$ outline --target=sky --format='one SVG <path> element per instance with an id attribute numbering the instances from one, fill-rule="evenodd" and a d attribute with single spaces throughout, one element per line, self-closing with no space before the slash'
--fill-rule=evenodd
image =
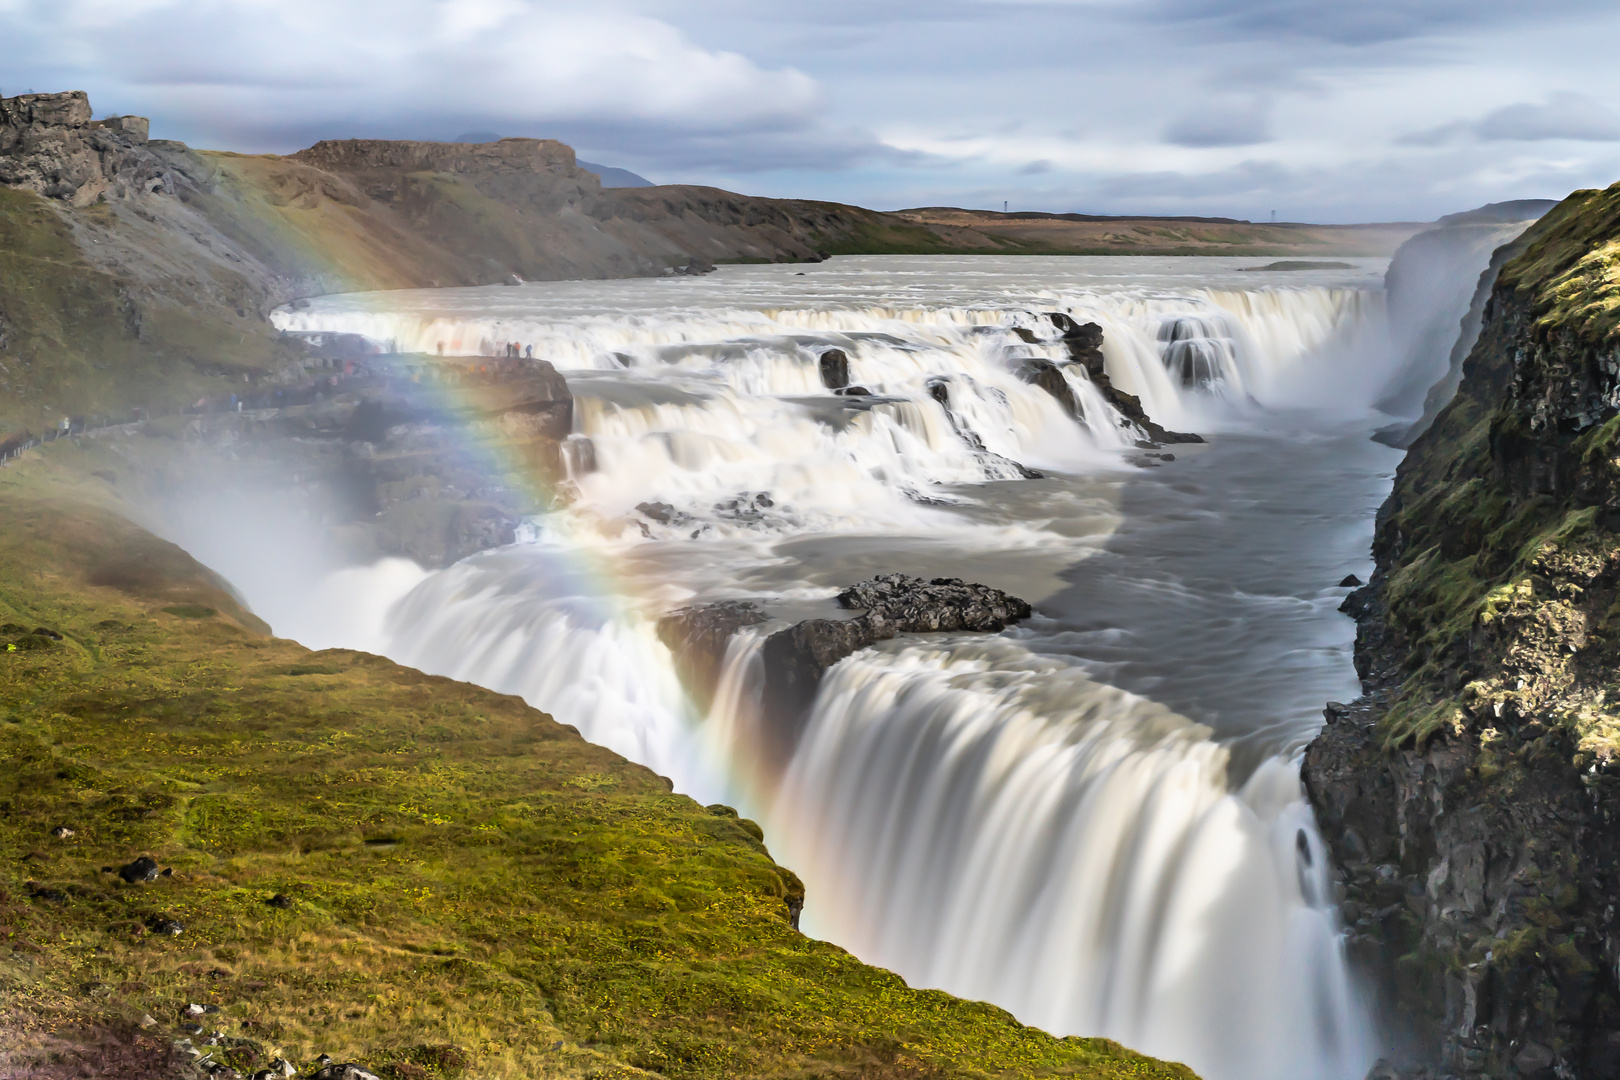
<path id="1" fill-rule="evenodd" d="M 751 194 L 840 200 L 881 209 L 942 205 L 1111 214 L 1182 214 L 1324 222 L 1420 220 L 1506 198 L 1551 198 L 1620 180 L 1620 67 L 1611 57 L 1620 33 L 1620 2 L 1601 0 L 590 0 L 0 0 L 0 93 L 85 89 L 98 115 L 149 115 L 154 136 L 241 152 L 289 152 L 326 137 L 450 139 L 467 130 L 563 139 L 589 160 L 631 169 L 658 183 L 707 183 Z"/>

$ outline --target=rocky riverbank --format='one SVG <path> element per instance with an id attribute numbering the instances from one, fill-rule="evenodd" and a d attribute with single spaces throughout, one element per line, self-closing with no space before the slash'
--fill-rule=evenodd
<path id="1" fill-rule="evenodd" d="M 1620 188 L 1575 193 L 1524 235 L 1522 253 L 1500 268 L 1456 397 L 1413 444 L 1377 522 L 1375 579 L 1346 602 L 1358 620 L 1357 663 L 1367 695 L 1349 706 L 1329 705 L 1327 729 L 1306 751 L 1303 777 L 1340 871 L 1353 952 L 1372 980 L 1405 1070 L 1466 1077 L 1605 1077 L 1620 1073 L 1620 923 L 1620 841 L 1612 826 L 1620 791 L 1615 704 L 1620 697 L 1620 377 L 1620 293 L 1608 269 L 1620 244 Z"/>

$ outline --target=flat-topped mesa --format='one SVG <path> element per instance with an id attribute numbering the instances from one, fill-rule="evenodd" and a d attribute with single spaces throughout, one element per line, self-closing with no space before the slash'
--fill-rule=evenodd
<path id="1" fill-rule="evenodd" d="M 453 143 L 367 139 L 325 140 L 289 156 L 298 161 L 330 171 L 345 172 L 374 169 L 408 172 L 472 173 L 494 171 L 517 172 L 556 172 L 574 179 L 576 170 L 575 152 L 570 146 L 552 139 L 507 138 L 489 143 Z"/>
<path id="2" fill-rule="evenodd" d="M 84 207 L 104 197 L 124 198 L 139 192 L 173 192 L 176 178 L 161 157 L 147 149 L 149 124 L 145 117 L 123 116 L 94 120 L 87 94 L 81 90 L 61 93 L 29 94 L 0 99 L 0 184 Z"/>

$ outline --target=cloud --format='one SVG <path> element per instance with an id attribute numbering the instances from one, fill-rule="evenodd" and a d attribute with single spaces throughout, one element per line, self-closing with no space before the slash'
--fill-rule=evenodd
<path id="1" fill-rule="evenodd" d="M 817 81 L 790 67 L 766 68 L 733 51 L 704 49 L 663 20 L 602 7 L 537 0 L 393 0 L 384 14 L 369 0 L 158 0 L 116 5 L 99 0 L 46 0 L 0 5 L 0 39 L 34 39 L 47 53 L 29 57 L 31 66 L 69 73 L 74 80 L 116 84 L 121 94 L 196 130 L 233 136 L 235 141 L 328 125 L 334 129 L 415 127 L 422 133 L 465 128 L 591 122 L 656 125 L 667 131 L 750 133 L 813 130 L 826 109 Z"/>
<path id="2" fill-rule="evenodd" d="M 588 158 L 666 180 L 891 206 L 1016 199 L 1031 206 L 1263 216 L 1274 206 L 1293 219 L 1405 218 L 1606 182 L 1620 174 L 1620 142 L 1614 142 L 1620 85 L 1607 43 L 1620 31 L 1620 7 L 1608 0 L 1225 0 L 774 0 L 769 5 L 716 0 L 253 0 L 0 0 L 4 89 L 87 89 L 99 111 L 151 115 L 155 134 L 222 149 L 283 152 L 335 137 L 449 138 L 466 131 L 563 138 Z M 1544 96 L 1557 87 L 1579 88 L 1588 98 Z"/>
<path id="3" fill-rule="evenodd" d="M 1337 0 L 1159 0 L 1130 9 L 1135 16 L 1160 26 L 1178 25 L 1226 40 L 1315 40 L 1339 45 L 1364 46 L 1406 41 L 1455 31 L 1526 22 L 1544 23 L 1607 10 L 1609 0 L 1543 0 L 1532 6 L 1517 0 L 1359 0 L 1350 4 Z"/>
<path id="4" fill-rule="evenodd" d="M 1421 148 L 1433 148 L 1455 144 L 1466 139 L 1475 132 L 1474 126 L 1460 121 L 1456 121 L 1395 137 L 1394 142 L 1397 146 Z"/>
<path id="5" fill-rule="evenodd" d="M 1543 104 L 1520 103 L 1501 108 L 1491 113 L 1478 123 L 1476 130 L 1481 138 L 1490 141 L 1526 141 L 1567 140 L 1601 142 L 1620 141 L 1620 115 L 1593 99 L 1579 94 L 1565 92 L 1552 94 Z"/>
<path id="6" fill-rule="evenodd" d="M 1269 126 L 1269 109 L 1263 101 L 1217 101 L 1204 104 L 1171 122 L 1164 130 L 1163 139 L 1167 144 L 1191 148 L 1237 147 L 1254 145 L 1271 141 Z"/>

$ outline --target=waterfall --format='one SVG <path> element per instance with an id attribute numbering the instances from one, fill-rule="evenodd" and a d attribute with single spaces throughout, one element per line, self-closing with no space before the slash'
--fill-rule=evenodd
<path id="1" fill-rule="evenodd" d="M 1357 1080 L 1366 1070 L 1372 1042 L 1354 1002 L 1337 940 L 1326 860 L 1293 765 L 1274 758 L 1234 791 L 1228 783 L 1226 751 L 1204 729 L 1147 700 L 1097 683 L 1073 665 L 1033 654 L 1014 641 L 963 641 L 877 650 L 850 658 L 830 672 L 767 824 L 778 855 L 813 882 L 803 925 L 923 985 L 997 1001 L 1028 1022 L 1055 1032 L 1104 1034 L 1158 1056 L 1189 1061 L 1209 1080 L 1277 1080 L 1305 1076 Z"/>
<path id="2" fill-rule="evenodd" d="M 1207 727 L 1152 699 L 1152 679 L 1111 686 L 1105 642 L 1161 634 L 1139 648 L 1175 679 L 1176 633 L 1140 623 L 1130 606 L 1052 611 L 999 638 L 902 639 L 849 657 L 829 671 L 785 772 L 757 749 L 765 633 L 803 617 L 829 617 L 836 588 L 878 570 L 959 574 L 1014 589 L 1034 581 L 1037 608 L 1135 512 L 1141 494 L 1221 480 L 1168 467 L 1171 456 L 1221 460 L 1222 444 L 1146 455 L 1109 393 L 1128 392 L 1164 427 L 1274 445 L 1254 460 L 1294 468 L 1295 435 L 1280 436 L 1274 417 L 1300 409 L 1372 430 L 1371 404 L 1391 378 L 1375 266 L 1282 288 L 1253 289 L 1251 274 L 1206 274 L 1212 260 L 893 260 L 837 260 L 795 280 L 790 267 L 731 268 L 705 280 L 573 283 L 324 298 L 274 316 L 284 331 L 359 333 L 392 351 L 492 353 L 517 340 L 565 373 L 577 405 L 565 459 L 575 497 L 516 543 L 425 576 L 389 610 L 380 648 L 399 662 L 521 696 L 592 739 L 652 768 L 701 801 L 728 801 L 766 822 L 773 853 L 807 881 L 806 927 L 919 984 L 995 1002 L 1058 1034 L 1103 1035 L 1188 1064 L 1210 1080 L 1357 1080 L 1374 1054 L 1341 954 L 1326 860 L 1291 759 L 1312 716 L 1291 718 L 1290 734 Z M 707 714 L 692 706 L 654 629 L 658 616 L 683 603 L 752 598 L 774 619 L 732 637 Z M 1347 652 L 1321 648 L 1310 633 L 1338 601 L 1290 596 L 1265 612 L 1295 644 L 1299 666 L 1348 671 Z M 1101 326 L 1103 386 L 1070 352 L 1054 315 Z M 826 386 L 820 359 L 833 348 L 846 355 L 849 387 Z M 1257 502 L 1240 491 L 1191 512 L 1242 514 Z M 1331 490 L 1342 455 L 1323 453 L 1319 488 Z M 1166 579 L 1164 605 L 1193 584 Z M 1342 510 L 1355 529 L 1371 529 L 1363 510 Z"/>

